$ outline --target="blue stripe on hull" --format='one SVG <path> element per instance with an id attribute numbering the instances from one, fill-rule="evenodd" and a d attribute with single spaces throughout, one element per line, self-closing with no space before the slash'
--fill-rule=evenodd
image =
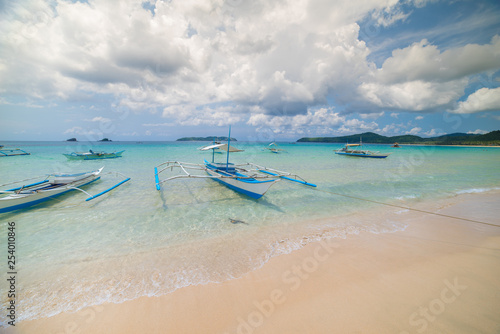
<path id="1" fill-rule="evenodd" d="M 213 180 L 217 181 L 222 184 L 235 191 L 243 194 L 255 199 L 258 199 L 262 197 L 264 195 L 252 192 L 246 190 L 227 183 L 220 179 L 214 178 Z"/>
<path id="2" fill-rule="evenodd" d="M 214 178 L 212 179 L 222 184 L 235 191 L 243 194 L 252 198 L 257 199 L 261 198 L 264 194 L 257 193 L 249 191 L 226 182 L 222 179 Z M 242 174 L 236 173 L 234 167 L 230 166 L 233 164 L 229 164 L 229 171 L 231 172 L 226 172 L 218 168 L 205 160 L 205 166 L 210 170 L 216 173 L 221 175 L 232 176 L 237 175 L 235 176 L 248 177 Z M 264 183 L 273 182 L 274 180 L 259 181 L 254 179 L 246 179 L 244 180 L 240 180 L 240 182 L 251 184 L 254 183 Z M 208 172 L 207 170 L 207 174 L 212 175 Z M 224 166 L 221 167 L 224 168 Z M 226 165 L 228 164 L 223 164 Z"/>
<path id="3" fill-rule="evenodd" d="M 335 152 L 335 154 L 349 156 L 361 157 L 366 158 L 385 158 L 388 156 L 379 156 L 373 155 L 357 154 L 353 154 L 341 153 Z"/>

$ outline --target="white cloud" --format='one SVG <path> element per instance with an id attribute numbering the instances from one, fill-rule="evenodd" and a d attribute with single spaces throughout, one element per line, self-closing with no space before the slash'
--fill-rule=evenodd
<path id="1" fill-rule="evenodd" d="M 368 123 L 364 121 L 356 119 L 349 119 L 351 120 L 346 120 L 344 123 L 337 131 L 342 134 L 352 134 L 362 132 L 364 132 L 379 131 L 379 127 L 377 123 L 373 122 L 373 121 Z"/>
<path id="2" fill-rule="evenodd" d="M 2 54 L 0 61 L 0 104 L 10 104 L 8 97 L 23 96 L 30 101 L 90 101 L 96 96 L 114 99 L 109 105 L 130 109 L 135 112 L 161 113 L 166 122 L 155 123 L 164 125 L 219 126 L 241 122 L 257 127 L 272 127 L 277 131 L 310 131 L 307 127 L 325 132 L 335 129 L 346 132 L 378 129 L 377 123 L 369 121 L 383 116 L 385 111 L 396 119 L 399 112 L 416 112 L 453 109 L 470 81 L 470 76 L 500 68 L 500 36 L 483 45 L 471 44 L 444 50 L 426 40 L 421 40 L 406 47 L 394 50 L 379 68 L 370 60 L 373 52 L 360 37 L 359 22 L 370 17 L 379 26 L 385 27 L 407 19 L 412 4 L 418 7 L 425 6 L 425 0 L 402 3 L 394 0 L 314 0 L 248 1 L 196 0 L 148 1 L 152 11 L 144 8 L 140 0 L 121 0 L 117 3 L 106 1 L 23 0 L 19 2 L 10 2 L 0 21 L 0 47 Z M 459 104 L 453 112 L 466 113 L 498 109 L 497 90 L 478 91 Z M 348 124 L 346 116 L 327 108 L 320 109 L 332 99 L 340 111 L 345 106 L 348 112 L 358 112 L 362 120 Z M 99 115 L 92 122 L 108 123 L 110 119 Z M 101 103 L 96 99 L 87 105 Z"/>
<path id="3" fill-rule="evenodd" d="M 458 106 L 454 110 L 450 110 L 451 113 L 466 114 L 475 113 L 485 111 L 500 111 L 500 88 L 488 89 L 490 88 L 482 88 L 468 96 L 467 100 L 458 103 Z"/>
<path id="4" fill-rule="evenodd" d="M 416 115 L 415 120 L 421 120 L 425 118 L 422 116 L 417 116 Z"/>
<path id="5" fill-rule="evenodd" d="M 381 108 L 387 108 L 411 111 L 422 111 L 449 108 L 462 96 L 469 81 L 469 76 L 489 70 L 494 70 L 500 67 L 500 57 L 497 56 L 500 51 L 500 36 L 495 36 L 490 43 L 484 45 L 470 44 L 442 52 L 434 45 L 425 40 L 413 44 L 406 48 L 394 50 L 391 57 L 384 62 L 381 68 L 373 72 L 373 78 L 367 77 L 366 81 L 359 85 L 358 92 L 368 102 Z"/>
<path id="6" fill-rule="evenodd" d="M 95 122 L 99 122 L 106 123 L 111 122 L 111 119 L 100 116 L 96 117 L 95 117 L 92 119 L 87 121 Z"/>
<path id="7" fill-rule="evenodd" d="M 369 113 L 365 114 L 361 113 L 360 116 L 363 119 L 376 119 L 381 117 L 384 116 L 385 112 L 381 111 L 383 112 L 375 113 Z"/>
<path id="8" fill-rule="evenodd" d="M 419 127 L 415 127 L 413 128 L 409 131 L 406 132 L 406 134 L 414 135 L 418 135 L 422 130 L 423 129 Z"/>
<path id="9" fill-rule="evenodd" d="M 446 133 L 440 130 L 434 129 L 432 129 L 428 131 L 423 133 L 426 136 L 430 137 L 434 137 L 439 136 L 447 134 Z"/>
<path id="10" fill-rule="evenodd" d="M 442 83 L 419 81 L 413 81 L 387 85 L 376 82 L 360 84 L 359 92 L 368 102 L 381 108 L 387 108 L 410 111 L 424 111 L 449 105 L 458 99 L 463 93 L 467 80 L 459 80 L 450 82 Z"/>
<path id="11" fill-rule="evenodd" d="M 63 134 L 82 135 L 89 137 L 92 137 L 96 135 L 100 135 L 102 133 L 101 132 L 93 130 L 87 130 L 81 127 L 77 126 L 75 126 L 64 131 Z"/>
<path id="12" fill-rule="evenodd" d="M 388 124 L 378 131 L 380 134 L 388 136 L 404 134 L 407 133 L 407 129 L 412 125 L 408 123 L 401 123 L 397 124 L 395 123 L 391 123 L 393 124 Z"/>
<path id="13" fill-rule="evenodd" d="M 331 133 L 335 127 L 336 128 L 345 123 L 345 117 L 340 115 L 339 113 L 335 113 L 332 108 L 322 108 L 315 110 L 308 110 L 307 114 L 303 115 L 285 116 L 277 116 L 260 113 L 253 113 L 248 119 L 247 124 L 256 127 L 261 131 L 268 131 L 270 130 L 275 133 L 284 133 L 288 134 L 301 133 L 315 133 L 322 134 Z"/>
<path id="14" fill-rule="evenodd" d="M 176 124 L 188 126 L 197 126 L 201 125 L 218 126 L 225 126 L 237 123 L 243 120 L 242 116 L 233 112 L 235 110 L 231 107 L 220 107 L 214 108 L 206 106 L 199 108 L 192 105 L 177 105 L 164 108 L 162 115 L 162 117 L 174 120 Z"/>
<path id="15" fill-rule="evenodd" d="M 394 124 L 389 124 L 385 126 L 381 129 L 380 133 L 383 135 L 391 135 L 395 134 L 400 133 L 400 131 L 398 127 Z"/>
<path id="16" fill-rule="evenodd" d="M 1 90 L 42 99 L 73 99 L 88 98 L 93 94 L 112 94 L 120 100 L 117 104 L 138 111 L 185 104 L 200 106 L 205 104 L 230 102 L 247 106 L 258 106 L 270 114 L 306 114 L 309 107 L 325 103 L 329 93 L 335 89 L 341 99 L 350 100 L 362 74 L 369 71 L 370 64 L 366 61 L 369 51 L 364 42 L 358 39 L 359 26 L 356 22 L 373 11 L 383 12 L 388 17 L 399 17 L 392 0 L 354 1 L 343 0 L 332 3 L 319 0 L 230 2 L 216 0 L 206 1 L 188 0 L 184 1 L 150 2 L 155 15 L 141 6 L 141 1 L 129 0 L 120 1 L 120 6 L 100 1 L 80 2 L 27 0 L 11 4 L 12 9 L 0 23 L 0 29 L 4 32 L 0 44 L 5 56 L 0 62 Z"/>
<path id="17" fill-rule="evenodd" d="M 431 44 L 425 39 L 406 48 L 394 50 L 391 57 L 386 60 L 377 74 L 382 82 L 390 84 L 413 81 L 440 82 L 445 82 L 457 80 L 470 75 L 496 69 L 500 66 L 500 58 L 496 55 L 500 50 L 500 36 L 496 35 L 492 40 L 490 44 L 481 45 L 473 44 L 467 44 L 466 46 L 449 49 L 441 53 L 437 46 Z"/>
<path id="18" fill-rule="evenodd" d="M 468 131 L 467 134 L 485 134 L 489 132 L 489 131 L 482 130 L 478 129 L 474 130 L 476 131 Z"/>
<path id="19" fill-rule="evenodd" d="M 394 4 L 381 10 L 375 10 L 372 14 L 372 19 L 379 25 L 385 27 L 389 26 L 398 21 L 405 21 L 410 14 L 411 13 L 405 13 L 402 9 L 399 2 Z"/>

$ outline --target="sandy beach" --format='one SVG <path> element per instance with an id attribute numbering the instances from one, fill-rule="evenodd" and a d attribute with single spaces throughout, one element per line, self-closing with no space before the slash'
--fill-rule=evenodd
<path id="1" fill-rule="evenodd" d="M 7 329 L 6 333 L 211 333 L 243 334 L 260 333 L 498 333 L 500 329 L 500 227 L 411 211 L 399 213 L 394 218 L 409 224 L 402 232 L 376 234 L 365 232 L 354 235 L 348 235 L 346 239 L 336 238 L 310 243 L 299 250 L 273 258 L 262 267 L 239 278 L 217 284 L 190 286 L 160 297 L 144 297 L 119 304 L 107 304 L 85 308 L 75 313 L 63 313 L 50 318 L 21 322 Z M 465 194 L 437 202 L 417 205 L 418 209 L 500 225 L 500 191 L 479 194 Z"/>

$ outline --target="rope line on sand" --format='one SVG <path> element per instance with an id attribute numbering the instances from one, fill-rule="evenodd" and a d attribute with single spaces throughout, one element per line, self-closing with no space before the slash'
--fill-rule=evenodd
<path id="1" fill-rule="evenodd" d="M 500 227 L 500 225 L 484 222 L 466 218 L 448 215 L 414 208 L 387 203 L 368 199 L 355 196 L 338 193 L 321 189 L 314 188 L 310 190 L 319 191 L 340 196 L 354 199 L 384 205 L 404 209 L 439 216 L 449 218 L 465 221 L 492 226 L 496 227 Z"/>

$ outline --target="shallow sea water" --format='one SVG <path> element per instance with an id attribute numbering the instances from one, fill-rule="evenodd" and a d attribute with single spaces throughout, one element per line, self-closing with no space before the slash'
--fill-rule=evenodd
<path id="1" fill-rule="evenodd" d="M 408 146 L 393 148 L 388 145 L 366 145 L 367 149 L 393 153 L 386 159 L 368 159 L 339 156 L 332 151 L 342 144 L 279 143 L 286 153 L 274 154 L 262 150 L 266 143 L 234 142 L 234 146 L 246 151 L 230 155 L 233 163 L 251 162 L 264 166 L 295 173 L 319 187 L 313 188 L 282 180 L 273 186 L 262 199 L 254 200 L 239 194 L 211 180 L 178 180 L 166 183 L 160 192 L 155 189 L 154 166 L 168 160 L 198 163 L 211 159 L 211 154 L 196 149 L 207 143 L 193 142 L 116 142 L 102 143 L 40 142 L 2 143 L 28 150 L 32 155 L 0 158 L 0 184 L 35 176 L 58 172 L 82 172 L 105 166 L 103 178 L 84 189 L 93 194 L 103 191 L 124 178 L 105 172 L 120 172 L 132 179 L 113 191 L 90 202 L 85 202 L 85 194 L 75 192 L 29 209 L 0 215 L 0 226 L 5 236 L 8 222 L 16 222 L 16 250 L 18 278 L 18 321 L 49 316 L 107 302 L 121 302 L 143 296 L 162 295 L 188 285 L 219 282 L 240 276 L 261 266 L 274 256 L 291 252 L 309 242 L 323 238 L 344 238 L 350 234 L 359 232 L 388 233 L 404 229 L 403 224 L 383 216 L 358 215 L 380 207 L 377 203 L 357 200 L 352 197 L 410 207 L 421 202 L 453 197 L 459 194 L 481 192 L 500 188 L 500 148 L 444 147 Z M 90 150 L 107 152 L 125 150 L 122 158 L 97 161 L 68 161 L 61 153 Z M 7 249 L 6 236 L 0 240 L 0 249 Z M 247 224 L 232 224 L 230 219 L 242 220 Z M 216 161 L 225 162 L 225 155 L 216 155 Z M 6 294 L 2 292 L 2 307 L 6 307 Z M 1 290 L 6 291 L 6 282 L 1 282 Z"/>

